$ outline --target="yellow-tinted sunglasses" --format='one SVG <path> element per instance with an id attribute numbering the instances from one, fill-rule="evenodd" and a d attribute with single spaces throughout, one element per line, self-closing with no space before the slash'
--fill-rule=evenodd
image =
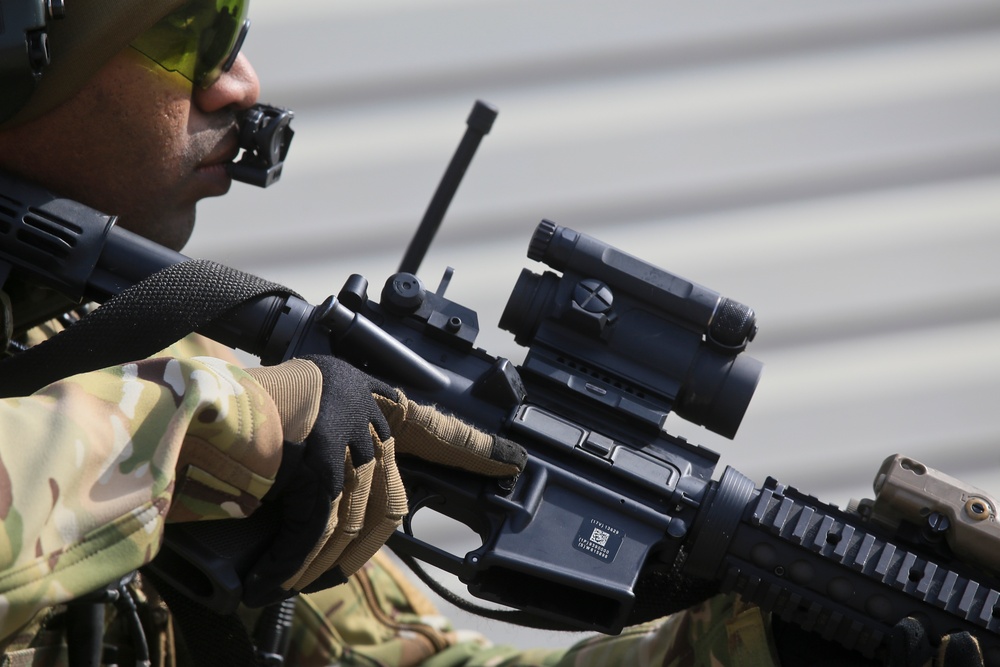
<path id="1" fill-rule="evenodd" d="M 250 24 L 247 18 L 249 0 L 192 0 L 166 16 L 131 42 L 131 46 L 167 70 L 180 74 L 197 86 L 208 89 L 234 64 Z"/>

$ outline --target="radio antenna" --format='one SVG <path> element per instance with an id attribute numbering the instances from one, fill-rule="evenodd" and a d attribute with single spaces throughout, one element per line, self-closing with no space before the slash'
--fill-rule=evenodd
<path id="1" fill-rule="evenodd" d="M 488 134 L 498 113 L 496 107 L 477 99 L 466 122 L 467 128 L 430 202 L 422 220 L 406 251 L 399 267 L 399 272 L 416 273 L 441 223 L 467 169 L 483 137 Z"/>

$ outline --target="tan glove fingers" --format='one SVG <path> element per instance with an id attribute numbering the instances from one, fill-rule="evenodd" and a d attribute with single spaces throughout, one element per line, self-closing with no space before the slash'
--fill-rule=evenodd
<path id="1" fill-rule="evenodd" d="M 470 426 L 455 417 L 443 414 L 431 406 L 418 404 L 406 398 L 402 391 L 397 391 L 399 400 L 395 401 L 379 394 L 374 394 L 376 402 L 386 417 L 396 441 L 396 451 L 401 454 L 411 454 L 429 462 L 445 465 L 492 477 L 507 477 L 515 475 L 523 468 L 525 457 L 524 450 L 510 442 L 488 434 Z"/>
<path id="2" fill-rule="evenodd" d="M 938 650 L 937 660 L 932 664 L 943 667 L 953 665 L 965 667 L 982 667 L 984 660 L 981 648 L 977 638 L 967 631 L 944 636 Z"/>
<path id="3" fill-rule="evenodd" d="M 300 566 L 292 576 L 280 584 L 284 590 L 301 590 L 297 586 L 300 580 L 321 552 L 327 542 L 337 529 L 339 508 L 342 503 L 343 496 L 338 496 L 331 505 L 326 527 L 323 534 L 313 547 Z"/>
<path id="4" fill-rule="evenodd" d="M 383 443 L 373 432 L 373 440 L 376 464 L 362 532 L 355 541 L 348 545 L 340 559 L 341 572 L 346 576 L 350 576 L 364 565 L 385 543 L 401 523 L 408 510 L 408 503 L 402 480 L 395 461 L 394 438 L 390 438 Z"/>
<path id="5" fill-rule="evenodd" d="M 356 539 L 363 529 L 366 519 L 366 508 L 370 502 L 372 484 L 376 461 L 373 460 L 362 466 L 355 468 L 351 462 L 350 451 L 346 453 L 343 493 L 338 499 L 339 506 L 332 508 L 328 530 L 293 577 L 282 585 L 287 589 L 302 590 L 339 562 L 345 549 Z"/>

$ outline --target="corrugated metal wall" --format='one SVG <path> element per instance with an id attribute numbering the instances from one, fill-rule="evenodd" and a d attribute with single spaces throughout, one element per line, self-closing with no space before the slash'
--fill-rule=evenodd
<path id="1" fill-rule="evenodd" d="M 297 135 L 282 183 L 265 193 L 238 186 L 227 198 L 205 204 L 190 254 L 218 259 L 290 285 L 316 301 L 338 290 L 348 273 L 363 273 L 376 287 L 393 272 L 459 138 L 476 97 L 497 105 L 501 115 L 480 150 L 420 274 L 433 287 L 447 265 L 457 269 L 448 296 L 479 311 L 484 333 L 478 343 L 492 353 L 521 359 L 510 335 L 493 330 L 521 267 L 530 233 L 542 217 L 584 232 L 756 308 L 762 329 L 748 351 L 766 364 L 764 377 L 734 442 L 676 422 L 668 427 L 720 452 L 723 461 L 759 481 L 769 474 L 838 504 L 870 492 L 871 478 L 884 456 L 900 451 L 996 493 L 1000 485 L 1000 4 L 965 0 L 813 3 L 776 6 L 730 2 L 682 5 L 657 1 L 531 0 L 258 2 L 247 49 L 264 82 L 264 99 L 295 108 Z"/>

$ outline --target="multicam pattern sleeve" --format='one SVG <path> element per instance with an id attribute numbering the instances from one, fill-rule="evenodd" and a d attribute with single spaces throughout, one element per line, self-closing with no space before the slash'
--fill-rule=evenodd
<path id="1" fill-rule="evenodd" d="M 603 667 L 625 665 L 632 667 L 717 667 L 721 665 L 752 665 L 756 667 L 775 667 L 779 664 L 773 645 L 768 614 L 732 595 L 718 596 L 692 608 L 653 622 L 628 628 L 616 636 L 592 636 L 564 649 L 493 645 L 487 638 L 469 631 L 458 631 L 382 552 L 355 574 L 346 585 L 299 597 L 286 667 L 501 667 Z"/>
<path id="2" fill-rule="evenodd" d="M 164 521 L 244 516 L 253 510 L 269 487 L 280 462 L 282 436 L 278 414 L 270 397 L 240 367 L 214 357 L 160 357 L 74 376 L 52 384 L 28 397 L 0 400 L 0 526 L 0 638 L 10 635 L 45 607 L 65 601 L 114 580 L 149 561 L 159 548 Z"/>

